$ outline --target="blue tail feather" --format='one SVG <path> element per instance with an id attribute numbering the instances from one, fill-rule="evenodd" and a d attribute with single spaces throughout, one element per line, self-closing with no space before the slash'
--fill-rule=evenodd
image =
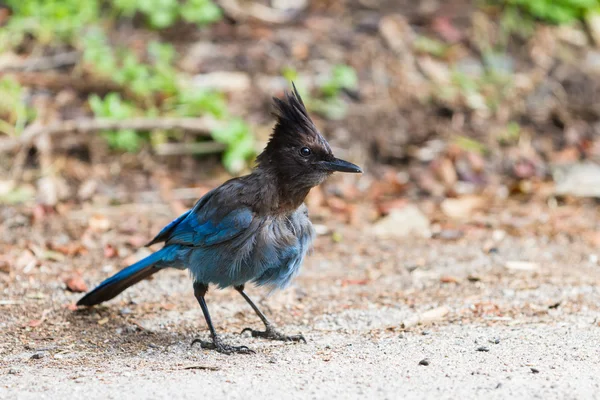
<path id="1" fill-rule="evenodd" d="M 125 268 L 111 277 L 105 280 L 93 290 L 78 301 L 77 305 L 92 306 L 109 300 L 115 297 L 129 287 L 150 276 L 157 272 L 162 268 L 166 266 L 163 262 L 168 259 L 174 249 L 166 247 L 133 264 Z"/>

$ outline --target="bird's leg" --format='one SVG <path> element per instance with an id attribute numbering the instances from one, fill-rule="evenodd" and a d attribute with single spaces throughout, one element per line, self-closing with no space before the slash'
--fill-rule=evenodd
<path id="1" fill-rule="evenodd" d="M 195 281 L 193 285 L 194 289 L 194 294 L 200 305 L 211 334 L 212 342 L 204 341 L 200 339 L 194 339 L 191 344 L 192 346 L 196 343 L 200 343 L 202 348 L 208 349 L 212 349 L 225 354 L 240 353 L 247 354 L 254 353 L 254 351 L 245 346 L 233 346 L 223 343 L 217 334 L 212 323 L 210 315 L 204 298 L 209 286 Z"/>
<path id="2" fill-rule="evenodd" d="M 254 303 L 247 295 L 244 291 L 244 286 L 243 285 L 235 287 L 235 288 L 252 308 L 265 325 L 265 331 L 260 331 L 254 330 L 250 328 L 245 328 L 241 333 L 248 331 L 252 333 L 252 337 L 258 337 L 266 339 L 285 341 L 292 341 L 297 342 L 302 341 L 306 344 L 306 340 L 302 334 L 288 336 L 278 332 L 265 316 L 258 308 Z"/>

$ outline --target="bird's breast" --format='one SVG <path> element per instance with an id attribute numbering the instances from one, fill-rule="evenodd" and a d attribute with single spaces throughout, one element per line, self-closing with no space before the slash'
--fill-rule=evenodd
<path id="1" fill-rule="evenodd" d="M 255 244 L 252 255 L 249 259 L 249 269 L 253 270 L 253 281 L 260 285 L 271 285 L 277 287 L 285 287 L 297 273 L 307 252 L 311 247 L 314 235 L 312 225 L 307 215 L 305 207 L 301 207 L 292 214 L 275 216 L 266 219 L 256 236 Z"/>

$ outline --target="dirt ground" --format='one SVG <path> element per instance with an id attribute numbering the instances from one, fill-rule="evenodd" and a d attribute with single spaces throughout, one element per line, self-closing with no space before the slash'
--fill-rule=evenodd
<path id="1" fill-rule="evenodd" d="M 454 239 L 445 234 L 432 239 L 375 239 L 368 231 L 333 222 L 326 225 L 330 233 L 321 234 L 300 276 L 288 290 L 270 295 L 254 288 L 249 290 L 280 329 L 288 333 L 303 332 L 308 344 L 272 343 L 238 334 L 245 326 L 260 327 L 260 322 L 234 290 L 210 291 L 208 301 L 216 326 L 228 341 L 250 346 L 257 354 L 227 356 L 189 345 L 195 337 L 209 337 L 200 310 L 192 294 L 190 279 L 182 271 L 165 271 L 133 287 L 104 306 L 78 311 L 71 306 L 82 294 L 67 291 L 64 280 L 79 271 L 90 288 L 130 260 L 99 249 L 61 257 L 52 253 L 40 262 L 21 260 L 14 269 L 0 273 L 0 399 L 18 399 L 84 397 L 89 399 L 126 398 L 188 398 L 207 397 L 251 399 L 276 398 L 508 398 L 597 398 L 600 392 L 597 373 L 600 362 L 598 309 L 600 304 L 598 248 L 569 233 L 544 234 L 541 225 L 525 234 L 508 234 L 497 225 L 471 225 L 462 238 Z M 65 231 L 79 232 L 64 216 L 48 216 L 43 226 L 19 221 L 17 210 L 5 209 L 2 235 L 14 237 L 15 252 L 30 249 L 37 240 L 58 241 Z M 594 205 L 573 208 L 565 205 L 559 213 L 569 216 L 569 226 L 595 225 L 597 217 Z M 161 206 L 155 205 L 159 225 L 171 218 Z M 106 213 L 113 226 L 119 226 L 122 215 Z M 83 244 L 88 232 L 80 233 Z"/>

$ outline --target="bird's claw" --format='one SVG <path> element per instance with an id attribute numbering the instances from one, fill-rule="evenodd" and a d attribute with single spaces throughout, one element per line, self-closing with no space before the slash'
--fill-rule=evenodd
<path id="1" fill-rule="evenodd" d="M 302 334 L 294 335 L 285 335 L 275 330 L 272 326 L 268 325 L 264 331 L 254 330 L 250 328 L 244 328 L 240 334 L 244 334 L 246 332 L 251 332 L 252 337 L 256 337 L 265 339 L 283 341 L 288 342 L 286 341 L 298 342 L 303 341 L 306 345 L 307 341 Z"/>
<path id="2" fill-rule="evenodd" d="M 192 347 L 195 343 L 200 343 L 201 348 L 205 349 L 216 350 L 217 352 L 229 355 L 234 353 L 243 354 L 253 354 L 256 352 L 246 346 L 234 346 L 223 343 L 218 337 L 210 341 L 204 341 L 200 339 L 194 339 L 191 344 Z"/>

